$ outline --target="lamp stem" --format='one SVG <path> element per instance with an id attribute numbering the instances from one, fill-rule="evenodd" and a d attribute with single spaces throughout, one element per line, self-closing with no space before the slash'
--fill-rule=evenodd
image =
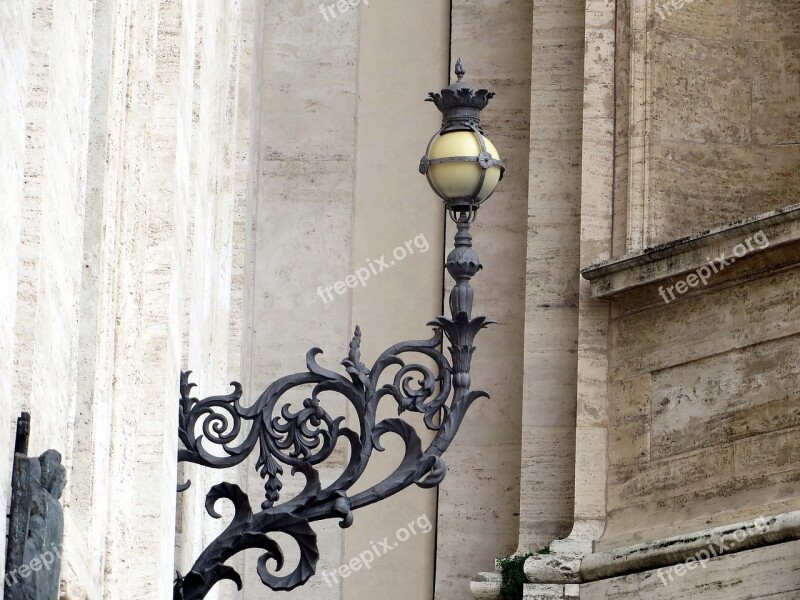
<path id="1" fill-rule="evenodd" d="M 472 247 L 471 220 L 458 220 L 457 225 L 457 231 L 454 237 L 454 247 L 448 255 L 445 265 L 450 275 L 456 283 L 449 296 L 449 304 L 452 316 L 454 320 L 461 318 L 471 320 L 474 292 L 470 284 L 471 279 L 482 267 L 478 256 Z"/>

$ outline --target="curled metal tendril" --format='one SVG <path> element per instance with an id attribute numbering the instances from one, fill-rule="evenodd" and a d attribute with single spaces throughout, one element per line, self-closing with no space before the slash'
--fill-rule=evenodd
<path id="1" fill-rule="evenodd" d="M 224 562 L 245 549 L 264 549 L 256 567 L 263 583 L 274 590 L 290 590 L 306 582 L 314 574 L 319 554 L 311 522 L 336 517 L 343 528 L 353 524 L 353 510 L 378 501 L 414 484 L 427 488 L 440 484 L 447 470 L 441 456 L 453 438 L 470 403 L 484 394 L 453 383 L 460 380 L 452 364 L 440 350 L 444 328 L 451 343 L 451 354 L 468 369 L 474 335 L 485 323 L 458 324 L 440 317 L 431 339 L 399 343 L 382 352 L 370 370 L 360 361 L 361 330 L 356 328 L 347 357 L 342 362 L 347 376 L 323 368 L 316 360 L 321 351 L 315 347 L 306 356 L 307 371 L 280 378 L 268 387 L 251 407 L 241 406 L 242 387 L 235 381 L 231 394 L 200 399 L 191 397 L 190 372 L 182 373 L 178 435 L 183 445 L 178 460 L 221 469 L 242 463 L 258 446 L 257 470 L 265 482 L 265 497 L 259 513 L 253 513 L 248 495 L 232 483 L 215 486 L 207 494 L 206 509 L 212 517 L 221 518 L 215 507 L 219 500 L 231 501 L 236 513 L 225 531 L 202 553 L 190 572 L 175 579 L 175 598 L 201 600 L 218 581 L 228 578 L 241 586 L 239 575 Z M 347 493 L 364 472 L 373 450 L 382 451 L 381 438 L 388 433 L 398 436 L 405 444 L 403 460 L 383 481 L 351 497 Z M 396 401 L 399 416 L 406 412 L 420 413 L 427 427 L 437 434 L 426 450 L 413 427 L 399 418 L 376 421 L 379 401 L 388 396 Z M 316 466 L 327 459 L 340 441 L 348 445 L 349 461 L 336 481 L 323 489 Z M 268 533 L 283 532 L 294 539 L 302 558 L 288 575 L 274 576 L 269 567 L 280 570 L 284 564 L 281 549 Z M 322 393 L 332 393 L 346 399 L 358 423 L 358 430 L 345 426 L 345 418 L 331 416 Z M 305 488 L 294 497 L 279 504 L 285 467 L 305 478 Z M 291 389 L 311 388 L 300 408 L 294 409 L 283 398 Z M 430 365 L 405 362 L 403 355 L 423 355 Z M 188 489 L 189 481 L 178 489 Z"/>

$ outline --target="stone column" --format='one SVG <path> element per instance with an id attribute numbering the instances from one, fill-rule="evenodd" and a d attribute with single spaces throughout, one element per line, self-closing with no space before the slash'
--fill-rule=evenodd
<path id="1" fill-rule="evenodd" d="M 575 413 L 577 386 L 578 307 L 580 235 L 581 153 L 583 102 L 583 70 L 585 5 L 584 0 L 562 1 L 551 0 L 534 3 L 531 91 L 530 172 L 528 215 L 527 281 L 525 320 L 525 355 L 519 553 L 534 552 L 570 532 L 573 522 L 575 435 Z"/>
<path id="2" fill-rule="evenodd" d="M 355 124 L 357 64 L 357 13 L 351 11 L 322 14 L 319 1 L 265 0 L 259 8 L 255 40 L 253 89 L 257 99 L 253 109 L 254 192 L 249 228 L 253 236 L 252 261 L 246 266 L 253 290 L 252 303 L 248 308 L 244 384 L 245 394 L 253 399 L 277 377 L 305 370 L 305 353 L 313 346 L 324 349 L 323 363 L 334 369 L 346 352 L 351 335 L 349 299 L 335 293 L 324 301 L 319 291 L 352 273 L 352 236 L 355 152 Z M 316 524 L 320 555 L 318 574 L 341 565 L 343 532 L 335 521 Z M 252 567 L 259 556 L 254 553 L 246 558 L 244 598 L 263 598 L 266 590 Z M 339 585 L 328 586 L 319 575 L 306 584 L 303 592 L 319 599 L 339 599 Z M 320 469 L 323 481 L 333 481 L 342 470 L 345 458 L 341 448 Z M 281 499 L 290 499 L 303 488 L 303 476 L 292 477 L 286 472 Z M 248 491 L 254 502 L 264 495 L 263 482 L 250 465 Z M 344 401 L 333 400 L 330 413 L 343 414 Z M 290 545 L 286 561 L 293 560 Z"/>
<path id="3" fill-rule="evenodd" d="M 591 298 L 588 282 L 580 280 L 578 307 L 577 405 L 576 424 L 574 525 L 569 537 L 550 543 L 550 555 L 532 557 L 526 562 L 525 571 L 531 584 L 526 586 L 526 598 L 564 598 L 569 596 L 578 580 L 578 571 L 581 557 L 591 552 L 593 543 L 603 532 L 605 521 L 605 494 L 607 426 L 606 406 L 607 352 L 606 333 L 608 329 L 609 309 L 605 304 Z M 611 231 L 613 198 L 614 116 L 614 70 L 615 16 L 613 0 L 587 0 L 585 14 L 585 46 L 583 104 L 580 267 L 611 257 Z"/>
<path id="4" fill-rule="evenodd" d="M 588 282 L 581 279 L 579 297 L 578 363 L 576 433 L 574 526 L 569 536 L 550 545 L 551 555 L 533 556 L 526 562 L 525 571 L 532 585 L 526 586 L 528 597 L 535 598 L 544 585 L 557 584 L 557 593 L 567 593 L 562 584 L 574 585 L 578 580 L 578 571 L 581 557 L 591 552 L 594 540 L 599 538 L 605 527 L 605 494 L 607 430 L 607 339 L 609 308 L 602 302 L 591 298 Z M 583 108 L 580 266 L 587 266 L 611 256 L 614 156 L 614 69 L 615 17 L 614 0 L 587 0 L 585 16 L 585 42 Z"/>
<path id="5" fill-rule="evenodd" d="M 494 194 L 480 210 L 472 230 L 474 246 L 485 268 L 472 280 L 476 298 L 474 313 L 500 322 L 480 334 L 472 364 L 472 385 L 491 393 L 491 399 L 473 404 L 447 457 L 449 475 L 440 487 L 436 600 L 460 599 L 468 592 L 469 580 L 477 573 L 492 567 L 495 557 L 512 554 L 518 546 L 521 420 L 523 395 L 523 363 L 529 146 L 531 65 L 530 61 L 532 1 L 527 0 L 476 2 L 456 0 L 452 4 L 451 58 L 463 57 L 469 82 L 497 93 L 481 116 L 483 128 L 508 166 L 505 177 Z M 451 240 L 455 229 L 450 223 L 445 239 Z"/>
<path id="6" fill-rule="evenodd" d="M 615 0 L 586 0 L 584 75 L 585 79 L 583 124 L 580 264 L 582 268 L 611 257 L 614 162 L 614 108 Z M 588 281 L 580 279 L 579 311 L 577 417 L 575 476 L 575 525 L 563 550 L 580 548 L 582 552 L 591 550 L 591 543 L 601 535 L 605 524 L 605 493 L 607 429 L 607 375 L 608 369 L 607 340 L 610 312 L 607 303 L 591 298 Z M 562 549 L 560 541 L 552 549 Z M 576 546 L 572 546 L 571 540 L 581 542 Z"/>

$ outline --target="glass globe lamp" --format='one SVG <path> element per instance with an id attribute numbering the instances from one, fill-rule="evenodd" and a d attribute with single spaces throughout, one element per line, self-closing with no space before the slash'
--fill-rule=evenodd
<path id="1" fill-rule="evenodd" d="M 484 89 L 474 90 L 462 80 L 465 73 L 463 62 L 459 58 L 455 71 L 459 81 L 440 92 L 429 94 L 428 100 L 434 102 L 443 115 L 443 125 L 430 141 L 420 164 L 420 172 L 425 174 L 434 192 L 444 201 L 450 215 L 456 222 L 465 219 L 473 220 L 478 208 L 495 190 L 505 171 L 505 167 L 494 144 L 484 135 L 480 123 L 480 112 L 495 94 Z"/>

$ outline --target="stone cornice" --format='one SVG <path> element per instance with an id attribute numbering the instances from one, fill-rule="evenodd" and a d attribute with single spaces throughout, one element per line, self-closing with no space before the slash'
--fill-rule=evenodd
<path id="1" fill-rule="evenodd" d="M 647 571 L 680 564 L 695 559 L 701 553 L 707 554 L 709 559 L 781 543 L 800 540 L 800 510 L 699 531 L 692 533 L 591 554 L 581 557 L 571 555 L 559 558 L 553 555 L 533 556 L 526 561 L 524 569 L 529 581 L 533 583 L 550 584 L 583 583 Z"/>
<path id="2" fill-rule="evenodd" d="M 771 249 L 800 240 L 800 203 L 748 219 L 649 248 L 641 252 L 597 263 L 581 270 L 583 277 L 591 282 L 592 297 L 609 299 L 633 289 L 692 272 L 708 264 L 709 260 L 721 256 L 733 256 L 733 249 L 754 234 L 762 231 L 769 241 L 769 246 L 748 250 L 748 256 L 763 253 Z"/>

